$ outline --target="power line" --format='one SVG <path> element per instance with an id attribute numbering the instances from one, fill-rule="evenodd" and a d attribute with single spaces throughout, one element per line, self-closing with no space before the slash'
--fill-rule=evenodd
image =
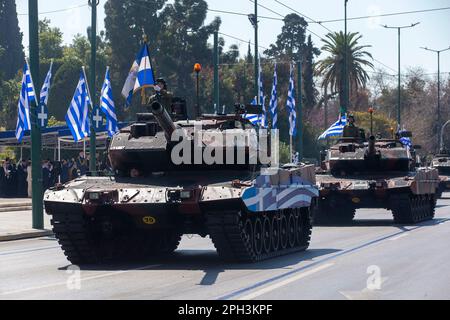
<path id="1" fill-rule="evenodd" d="M 401 15 L 405 15 L 419 13 L 435 12 L 437 11 L 450 10 L 450 7 L 444 7 L 440 8 L 437 8 L 420 10 L 410 11 L 399 12 L 382 14 L 377 15 L 363 16 L 348 18 L 346 19 L 349 20 L 357 20 L 374 18 L 379 17 L 384 17 Z M 326 23 L 341 22 L 345 20 L 343 19 L 335 19 L 331 20 L 327 20 L 319 21 L 316 23 Z"/>
<path id="2" fill-rule="evenodd" d="M 39 12 L 39 15 L 50 14 L 54 13 L 58 13 L 67 11 L 71 11 L 71 10 L 80 8 L 89 6 L 89 4 L 84 4 L 80 5 L 67 8 L 54 10 L 51 11 Z M 28 16 L 28 13 L 19 13 L 16 15 L 21 16 Z"/>
<path id="3" fill-rule="evenodd" d="M 230 11 L 221 10 L 213 9 L 208 9 L 208 11 L 212 12 L 228 14 L 232 15 L 243 16 L 248 17 L 248 14 L 236 12 Z M 283 21 L 283 19 L 273 17 L 265 16 L 258 16 L 258 18 L 273 20 L 279 21 Z"/>
<path id="4" fill-rule="evenodd" d="M 289 6 L 288 6 L 280 1 L 278 0 L 274 0 L 274 1 L 288 9 L 296 13 L 305 18 L 310 20 L 311 21 L 307 23 L 309 23 L 314 22 L 312 23 L 317 23 L 331 33 L 333 32 L 332 30 L 327 27 L 322 25 L 320 22 L 316 21 L 313 19 Z M 253 0 L 249 0 L 251 1 Z"/>
<path id="5" fill-rule="evenodd" d="M 222 32 L 218 32 L 219 34 L 230 38 L 241 42 L 244 43 L 251 43 L 249 44 L 253 45 L 255 44 L 250 41 L 247 41 L 237 37 L 227 34 L 226 34 Z M 266 50 L 269 48 L 262 46 L 258 46 L 261 48 Z"/>

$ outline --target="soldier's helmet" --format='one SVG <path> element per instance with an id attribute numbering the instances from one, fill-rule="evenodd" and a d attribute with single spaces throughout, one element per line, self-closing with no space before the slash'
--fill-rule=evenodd
<path id="1" fill-rule="evenodd" d="M 167 81 L 166 83 L 165 79 L 161 78 L 159 78 L 156 80 L 156 84 L 160 86 L 163 89 L 167 90 Z"/>

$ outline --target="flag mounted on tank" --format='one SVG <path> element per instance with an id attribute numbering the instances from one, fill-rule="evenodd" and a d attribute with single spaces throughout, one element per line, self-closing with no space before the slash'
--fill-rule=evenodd
<path id="1" fill-rule="evenodd" d="M 292 65 L 291 64 L 290 71 L 290 75 L 289 88 L 287 102 L 287 107 L 289 119 L 289 127 L 290 125 L 289 135 L 294 138 L 297 134 L 297 114 L 296 109 L 295 90 L 294 73 L 294 69 Z"/>
<path id="2" fill-rule="evenodd" d="M 343 135 L 344 127 L 345 127 L 347 123 L 347 118 L 345 114 L 344 116 L 340 116 L 337 122 L 336 122 L 319 137 L 318 140 L 324 140 L 330 137 L 341 136 Z"/>
<path id="3" fill-rule="evenodd" d="M 138 55 L 131 68 L 122 90 L 122 94 L 126 99 L 126 106 L 130 106 L 132 101 L 133 94 L 139 90 L 155 85 L 154 68 L 153 70 L 149 49 L 146 42 L 141 49 Z"/>
<path id="4" fill-rule="evenodd" d="M 270 103 L 270 110 L 272 117 L 272 129 L 278 129 L 278 106 L 277 87 L 278 83 L 277 70 L 277 64 L 275 64 L 274 69 L 274 77 L 271 96 Z"/>

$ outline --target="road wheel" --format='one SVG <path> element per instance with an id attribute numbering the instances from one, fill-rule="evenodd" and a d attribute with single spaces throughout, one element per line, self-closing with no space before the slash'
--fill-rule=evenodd
<path id="1" fill-rule="evenodd" d="M 271 225 L 272 231 L 271 230 L 272 239 L 271 244 L 272 242 L 272 248 L 274 252 L 278 250 L 279 249 L 280 241 L 280 227 L 279 218 L 276 214 L 275 216 L 273 216 Z"/>
<path id="2" fill-rule="evenodd" d="M 287 220 L 285 215 L 284 212 L 281 216 L 280 223 L 280 245 L 281 249 L 286 249 L 288 245 L 288 231 Z"/>
<path id="3" fill-rule="evenodd" d="M 291 248 L 295 247 L 296 243 L 296 220 L 293 214 L 289 214 L 288 223 L 288 246 Z"/>
<path id="4" fill-rule="evenodd" d="M 263 225 L 260 218 L 258 216 L 255 220 L 254 225 L 254 249 L 257 256 L 261 255 L 263 251 Z"/>
<path id="5" fill-rule="evenodd" d="M 270 220 L 267 216 L 263 218 L 263 239 L 264 253 L 266 253 L 266 254 L 271 252 L 271 242 L 272 238 L 271 233 L 271 222 Z"/>

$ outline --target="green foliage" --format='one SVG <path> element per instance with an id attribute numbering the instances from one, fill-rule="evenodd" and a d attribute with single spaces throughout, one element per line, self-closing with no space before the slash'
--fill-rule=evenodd
<path id="1" fill-rule="evenodd" d="M 280 164 L 286 164 L 291 162 L 292 161 L 290 155 L 290 148 L 289 144 L 282 142 L 280 142 L 280 149 L 279 147 L 280 153 Z"/>
<path id="2" fill-rule="evenodd" d="M 316 74 L 323 76 L 322 87 L 327 87 L 333 92 L 339 92 L 341 106 L 345 106 L 344 95 L 344 91 L 345 83 L 344 79 L 345 67 L 345 52 L 348 51 L 348 71 L 350 90 L 352 92 L 357 92 L 360 87 L 365 87 L 369 79 L 369 75 L 364 68 L 366 67 L 373 68 L 373 64 L 368 59 L 372 59 L 372 55 L 363 49 L 370 47 L 366 45 L 359 45 L 359 40 L 363 37 L 358 32 L 350 33 L 345 38 L 345 34 L 341 31 L 327 34 L 322 49 L 331 55 L 316 64 Z"/>
<path id="3" fill-rule="evenodd" d="M 22 43 L 22 33 L 20 32 L 18 20 L 17 16 L 16 1 L 12 0 L 0 0 L 0 46 L 3 50 L 3 54 L 0 60 L 0 75 L 3 74 L 3 79 L 8 80 L 14 78 L 19 70 L 23 67 L 24 59 L 24 55 Z"/>
<path id="4" fill-rule="evenodd" d="M 20 91 L 20 86 L 21 72 L 15 79 L 0 82 L 0 126 L 4 127 L 7 130 L 11 130 L 15 129 L 17 120 L 17 108 L 18 98 Z"/>
<path id="5" fill-rule="evenodd" d="M 396 128 L 396 123 L 394 120 L 390 119 L 384 114 L 375 112 L 373 115 L 373 134 L 376 135 L 381 132 L 382 137 L 387 138 L 392 138 L 392 133 L 391 129 Z M 367 112 L 355 112 L 354 114 L 357 126 L 365 130 L 366 134 L 370 134 L 370 114 Z"/>
<path id="6" fill-rule="evenodd" d="M 63 56 L 63 34 L 59 28 L 55 27 L 50 27 L 51 22 L 49 19 L 39 20 L 39 53 L 41 62 L 48 62 L 52 59 L 61 59 Z"/>

